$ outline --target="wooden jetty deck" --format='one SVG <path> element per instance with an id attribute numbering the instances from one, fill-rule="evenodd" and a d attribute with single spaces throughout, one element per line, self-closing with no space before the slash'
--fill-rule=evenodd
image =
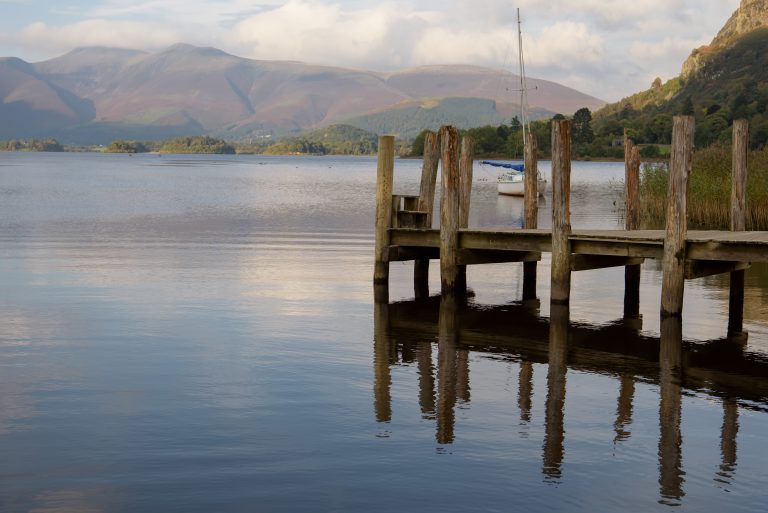
<path id="1" fill-rule="evenodd" d="M 442 295 L 462 295 L 466 290 L 466 266 L 487 263 L 524 262 L 523 300 L 536 298 L 536 263 L 544 252 L 552 253 L 550 293 L 552 303 L 568 305 L 570 297 L 571 272 L 625 266 L 625 317 L 635 317 L 639 310 L 640 264 L 647 258 L 662 260 L 661 317 L 682 317 L 684 280 L 729 272 L 731 278 L 728 334 L 742 335 L 744 270 L 753 262 L 768 262 L 768 232 L 745 232 L 745 192 L 746 188 L 748 127 L 745 120 L 734 121 L 733 140 L 731 231 L 687 231 L 687 196 L 693 149 L 694 122 L 691 116 L 678 116 L 674 121 L 666 226 L 666 230 L 640 230 L 639 151 L 625 135 L 626 197 L 626 224 L 624 230 L 572 230 L 570 223 L 570 121 L 553 121 L 552 141 L 553 229 L 537 229 L 536 140 L 529 134 L 525 157 L 526 171 L 525 229 L 481 229 L 468 227 L 472 177 L 473 142 L 465 137 L 459 150 L 458 131 L 452 127 L 441 127 L 439 149 L 437 134 L 428 134 L 425 140 L 425 154 L 419 195 L 396 195 L 392 193 L 394 166 L 394 142 L 392 136 L 381 136 L 379 143 L 377 190 L 375 284 L 388 284 L 388 264 L 392 261 L 415 260 L 414 283 L 417 298 L 429 293 L 427 283 L 429 260 L 440 260 Z M 440 161 L 442 186 L 439 229 L 432 228 L 435 186 Z"/>

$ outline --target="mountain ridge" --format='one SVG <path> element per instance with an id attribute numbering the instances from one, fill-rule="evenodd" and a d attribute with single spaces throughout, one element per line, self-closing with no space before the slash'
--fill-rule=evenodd
<path id="1" fill-rule="evenodd" d="M 97 139 L 101 142 L 122 134 L 134 136 L 143 133 L 170 137 L 195 133 L 211 133 L 232 139 L 301 132 L 340 122 L 354 125 L 356 120 L 387 112 L 396 112 L 405 105 L 417 104 L 426 109 L 445 104 L 446 99 L 492 100 L 499 116 L 512 117 L 514 102 L 507 94 L 501 83 L 514 81 L 514 74 L 471 65 L 437 65 L 382 72 L 308 64 L 295 61 L 268 61 L 242 58 L 212 47 L 198 47 L 181 43 L 155 53 L 104 47 L 83 47 L 44 62 L 30 63 L 20 60 L 0 59 L 0 115 L 11 121 L 0 126 L 0 138 L 56 136 L 65 141 Z M 550 81 L 530 79 L 532 108 L 537 112 L 568 114 L 584 106 L 594 109 L 605 103 L 601 100 Z M 396 131 L 395 123 L 380 125 L 387 131 Z M 481 122 L 477 117 L 467 123 Z"/>

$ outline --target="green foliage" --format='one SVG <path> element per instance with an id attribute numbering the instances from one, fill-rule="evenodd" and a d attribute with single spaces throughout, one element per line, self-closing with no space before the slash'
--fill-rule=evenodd
<path id="1" fill-rule="evenodd" d="M 640 147 L 639 148 L 639 152 L 642 158 L 648 158 L 652 159 L 660 157 L 660 151 L 657 145 L 645 145 Z"/>
<path id="2" fill-rule="evenodd" d="M 266 148 L 265 153 L 270 154 L 316 154 L 323 155 L 327 154 L 346 155 L 369 155 L 377 152 L 378 138 L 376 134 L 348 125 L 333 125 L 328 127 L 311 132 L 302 136 L 289 138 L 274 144 Z"/>
<path id="3" fill-rule="evenodd" d="M 18 151 L 41 152 L 60 152 L 65 151 L 63 147 L 57 140 L 50 138 L 44 139 L 37 139 L 0 141 L 0 151 Z"/>
<path id="4" fill-rule="evenodd" d="M 111 143 L 104 151 L 108 153 L 142 153 L 150 151 L 145 144 L 136 141 L 116 140 Z"/>
<path id="5" fill-rule="evenodd" d="M 230 144 L 225 141 L 207 136 L 193 136 L 189 137 L 181 137 L 169 140 L 164 143 L 160 149 L 160 153 L 198 154 L 235 154 L 235 148 Z"/>
<path id="6" fill-rule="evenodd" d="M 728 229 L 730 222 L 731 168 L 731 148 L 727 146 L 715 145 L 695 152 L 689 182 L 688 214 L 690 227 L 704 229 Z M 751 151 L 748 157 L 748 166 L 749 170 L 746 201 L 748 230 L 768 230 L 768 149 L 764 148 L 760 150 Z M 668 178 L 668 166 L 664 164 L 644 165 L 641 181 L 641 206 L 643 213 L 642 217 L 647 228 L 660 228 L 664 226 Z"/>
<path id="7" fill-rule="evenodd" d="M 423 99 L 421 103 L 408 103 L 399 108 L 380 113 L 361 116 L 346 121 L 347 124 L 378 134 L 388 133 L 397 135 L 403 139 L 414 139 L 426 126 L 435 128 L 445 125 L 451 125 L 461 129 L 466 129 L 488 125 L 496 126 L 510 122 L 509 118 L 498 110 L 496 102 L 487 99 L 469 98 L 436 98 L 431 100 Z M 540 108 L 534 109 L 529 113 L 532 119 L 547 118 L 552 114 L 548 111 Z"/>
<path id="8" fill-rule="evenodd" d="M 709 55 L 703 67 L 693 75 L 685 79 L 675 78 L 660 86 L 657 82 L 648 90 L 607 106 L 595 113 L 594 127 L 597 134 L 616 133 L 617 124 L 634 131 L 632 137 L 638 144 L 669 144 L 671 132 L 671 118 L 675 115 L 693 115 L 696 119 L 696 147 L 703 147 L 715 144 L 728 144 L 734 119 L 747 119 L 750 124 L 750 148 L 755 149 L 763 147 L 768 140 L 768 54 L 765 50 L 768 45 L 768 29 L 763 28 L 748 33 L 740 37 L 732 44 Z"/>
<path id="9" fill-rule="evenodd" d="M 572 138 L 574 144 L 583 146 L 592 143 L 594 140 L 594 133 L 591 125 L 592 119 L 591 111 L 587 107 L 577 110 L 573 117 L 572 124 Z"/>

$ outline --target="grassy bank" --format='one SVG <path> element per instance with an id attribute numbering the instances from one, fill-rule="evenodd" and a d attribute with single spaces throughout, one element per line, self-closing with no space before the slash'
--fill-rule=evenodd
<path id="1" fill-rule="evenodd" d="M 728 229 L 730 224 L 731 166 L 731 147 L 713 146 L 695 152 L 689 186 L 688 212 L 690 229 Z M 747 196 L 747 230 L 768 230 L 768 148 L 749 153 Z M 641 180 L 641 202 L 643 225 L 647 228 L 663 228 L 665 222 L 668 169 L 665 164 L 651 164 L 644 167 Z"/>

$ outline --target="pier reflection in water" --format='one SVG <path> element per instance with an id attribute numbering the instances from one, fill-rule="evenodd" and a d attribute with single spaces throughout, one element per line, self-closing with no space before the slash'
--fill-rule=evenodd
<path id="1" fill-rule="evenodd" d="M 385 289 L 380 289 L 375 306 L 374 398 L 377 421 L 391 422 L 393 414 L 391 405 L 392 365 L 413 363 L 419 374 L 417 397 L 424 420 L 434 420 L 439 447 L 461 440 L 461 421 L 456 418 L 457 404 L 470 402 L 470 355 L 517 362 L 517 402 L 520 426 L 542 421 L 541 469 L 544 482 L 555 483 L 568 481 L 567 389 L 569 372 L 609 375 L 617 381 L 617 401 L 604 407 L 615 410 L 612 444 L 621 444 L 631 440 L 636 406 L 636 385 L 640 383 L 658 389 L 658 502 L 666 506 L 685 503 L 687 477 L 684 454 L 683 400 L 686 395 L 699 394 L 722 403 L 723 419 L 719 434 L 721 460 L 713 464 L 709 481 L 726 490 L 737 481 L 737 441 L 740 407 L 761 413 L 768 411 L 768 361 L 764 356 L 746 352 L 737 339 L 722 339 L 700 342 L 683 341 L 680 319 L 664 319 L 658 339 L 641 333 L 641 319 L 624 319 L 601 326 L 570 323 L 568 307 L 552 306 L 549 319 L 542 318 L 535 303 L 494 306 L 455 303 L 452 299 L 433 297 L 421 300 L 389 303 Z M 534 394 L 534 374 L 536 365 L 546 365 L 546 393 L 542 418 L 536 420 Z M 522 428 L 517 434 L 511 429 L 508 436 L 529 437 L 530 433 Z M 436 365 L 432 362 L 436 345 Z"/>

